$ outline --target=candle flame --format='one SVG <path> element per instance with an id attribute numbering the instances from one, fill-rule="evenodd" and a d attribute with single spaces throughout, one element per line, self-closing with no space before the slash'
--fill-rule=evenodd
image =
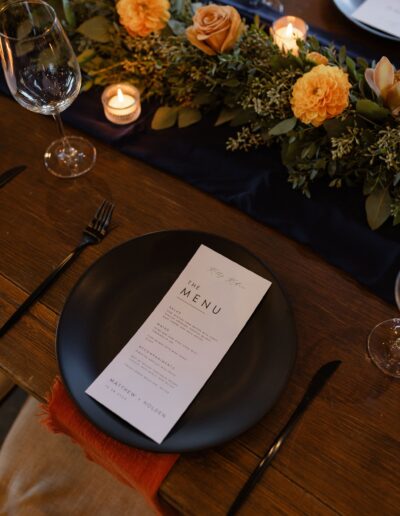
<path id="1" fill-rule="evenodd" d="M 118 102 L 122 103 L 124 100 L 124 96 L 122 91 L 121 88 L 118 88 L 117 91 L 117 96 Z"/>
<path id="2" fill-rule="evenodd" d="M 293 35 L 293 27 L 292 23 L 289 23 L 286 29 L 286 36 L 290 37 L 291 36 Z"/>

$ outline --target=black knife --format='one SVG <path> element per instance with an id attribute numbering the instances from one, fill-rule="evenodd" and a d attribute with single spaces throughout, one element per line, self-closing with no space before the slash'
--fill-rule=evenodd
<path id="1" fill-rule="evenodd" d="M 4 186 L 11 180 L 27 168 L 26 165 L 22 165 L 11 168 L 0 175 L 0 188 Z"/>
<path id="2" fill-rule="evenodd" d="M 262 474 L 274 458 L 286 438 L 291 432 L 298 421 L 309 405 L 322 389 L 327 381 L 341 364 L 341 360 L 336 360 L 325 364 L 316 372 L 311 380 L 303 397 L 299 404 L 292 414 L 288 421 L 275 440 L 270 448 L 253 471 L 249 478 L 246 482 L 228 511 L 226 516 L 233 516 L 241 506 L 261 477 Z"/>

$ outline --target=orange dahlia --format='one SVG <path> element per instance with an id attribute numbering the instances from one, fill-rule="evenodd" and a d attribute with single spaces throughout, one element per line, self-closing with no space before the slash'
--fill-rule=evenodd
<path id="1" fill-rule="evenodd" d="M 131 36 L 140 36 L 144 37 L 153 32 L 158 32 L 164 28 L 170 17 L 169 9 L 170 7 L 168 0 L 117 0 L 116 9 L 120 18 L 120 22 Z"/>
<path id="2" fill-rule="evenodd" d="M 311 124 L 316 127 L 320 126 L 325 120 L 335 117 L 342 113 L 349 103 L 349 91 L 351 87 L 347 74 L 337 67 L 327 66 L 321 64 L 313 68 L 296 81 L 292 92 L 291 103 L 293 112 L 298 119 L 307 124 Z"/>

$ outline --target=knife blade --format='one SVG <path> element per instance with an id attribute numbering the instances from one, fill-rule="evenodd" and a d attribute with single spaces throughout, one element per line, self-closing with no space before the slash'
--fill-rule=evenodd
<path id="1" fill-rule="evenodd" d="M 0 175 L 0 188 L 4 186 L 11 180 L 27 168 L 27 166 L 25 165 L 21 165 L 14 167 L 6 171 Z"/>
<path id="2" fill-rule="evenodd" d="M 253 471 L 227 512 L 227 516 L 233 516 L 242 505 L 261 477 L 263 473 L 278 452 L 285 439 L 291 432 L 302 415 L 316 396 L 317 396 L 331 376 L 335 372 L 342 362 L 339 359 L 325 364 L 315 373 L 310 382 L 303 397 L 286 424 L 277 437 L 267 452 Z"/>

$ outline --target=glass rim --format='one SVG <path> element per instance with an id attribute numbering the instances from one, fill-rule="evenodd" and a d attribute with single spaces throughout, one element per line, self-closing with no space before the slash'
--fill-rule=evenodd
<path id="1" fill-rule="evenodd" d="M 33 4 L 42 5 L 46 7 L 51 14 L 52 18 L 51 26 L 47 27 L 41 34 L 33 36 L 29 36 L 21 38 L 10 36 L 3 33 L 0 29 L 0 37 L 12 41 L 28 41 L 37 39 L 43 37 L 47 33 L 51 31 L 54 26 L 58 21 L 58 18 L 54 8 L 49 4 L 43 0 L 14 0 L 3 5 L 0 9 L 0 17 L 10 7 L 18 5 L 29 4 Z"/>
<path id="2" fill-rule="evenodd" d="M 396 278 L 395 285 L 395 300 L 398 308 L 400 311 L 400 269 L 399 271 Z"/>

